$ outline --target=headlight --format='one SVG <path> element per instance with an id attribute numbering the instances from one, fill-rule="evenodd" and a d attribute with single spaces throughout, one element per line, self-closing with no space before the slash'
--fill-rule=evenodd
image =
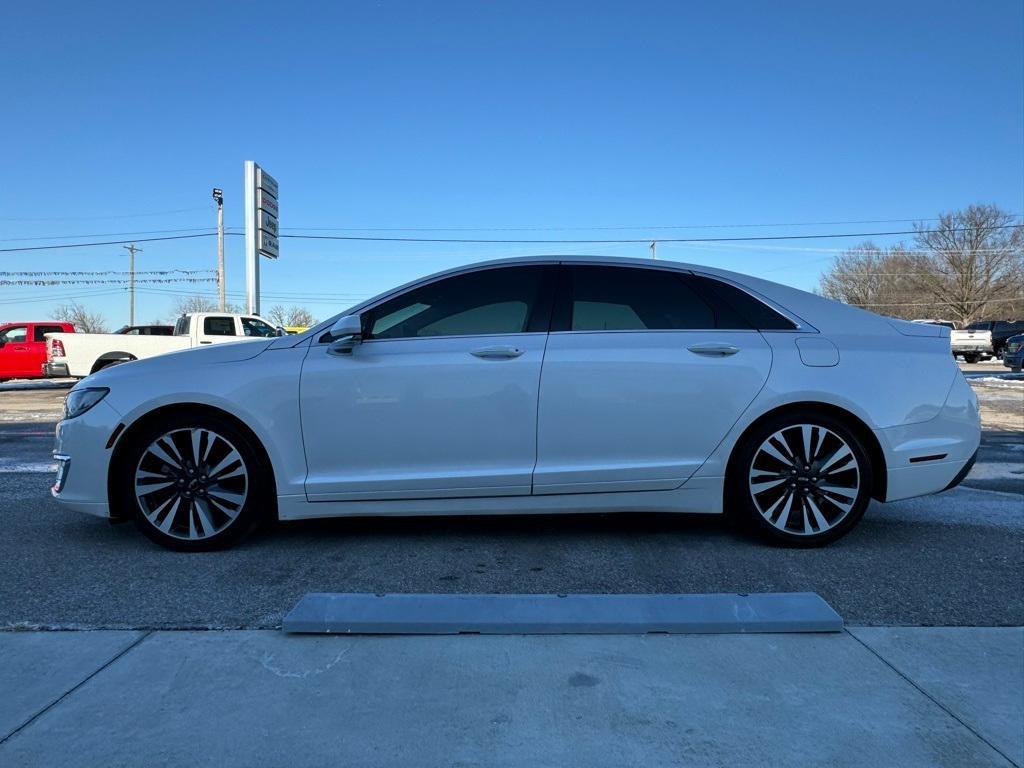
<path id="1" fill-rule="evenodd" d="M 64 419 L 71 419 L 89 410 L 104 398 L 109 393 L 109 388 L 100 387 L 73 389 L 64 400 Z"/>

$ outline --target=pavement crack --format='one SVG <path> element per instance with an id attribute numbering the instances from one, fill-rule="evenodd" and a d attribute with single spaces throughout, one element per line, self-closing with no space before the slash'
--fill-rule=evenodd
<path id="1" fill-rule="evenodd" d="M 61 695 L 46 705 L 9 733 L 0 738 L 0 747 L 28 727 L 46 713 L 58 705 L 118 660 L 134 649 L 152 634 L 152 630 L 145 632 L 122 649 L 76 684 Z"/>
<path id="2" fill-rule="evenodd" d="M 842 631 L 855 640 L 873 655 L 921 694 L 959 723 L 971 733 L 1002 757 L 1012 766 L 1021 768 L 1020 764 L 1015 761 L 972 726 L 965 721 L 948 707 L 920 686 L 911 678 L 855 634 L 849 631 L 848 627 Z"/>

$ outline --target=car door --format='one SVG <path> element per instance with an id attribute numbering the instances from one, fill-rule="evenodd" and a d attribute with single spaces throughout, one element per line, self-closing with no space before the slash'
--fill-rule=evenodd
<path id="1" fill-rule="evenodd" d="M 449 276 L 412 288 L 361 313 L 363 338 L 349 353 L 333 353 L 326 336 L 312 342 L 301 373 L 300 409 L 307 465 L 306 494 L 309 501 L 330 501 L 516 495 L 528 495 L 536 454 L 536 427 L 539 381 L 553 294 L 553 265 L 521 265 L 480 269 Z"/>
<path id="2" fill-rule="evenodd" d="M 759 332 L 732 307 L 711 294 L 705 278 L 653 267 L 594 265 L 566 265 L 563 270 L 542 373 L 538 427 L 538 457 L 533 482 L 535 494 L 674 489 L 684 482 L 707 458 L 764 385 L 771 366 L 771 349 Z"/>
<path id="3" fill-rule="evenodd" d="M 28 324 L 7 326 L 0 331 L 0 377 L 7 378 L 18 378 L 27 376 L 38 375 L 39 371 L 32 372 L 31 367 L 32 358 L 28 343 Z"/>

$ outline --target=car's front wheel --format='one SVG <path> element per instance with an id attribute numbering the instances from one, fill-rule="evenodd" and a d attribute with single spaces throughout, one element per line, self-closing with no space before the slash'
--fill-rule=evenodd
<path id="1" fill-rule="evenodd" d="M 749 433 L 740 448 L 729 475 L 731 501 L 737 513 L 763 536 L 775 542 L 792 546 L 820 546 L 838 539 L 854 527 L 863 515 L 870 501 L 872 473 L 868 456 L 860 438 L 840 420 L 825 414 L 810 412 L 784 415 L 765 421 Z"/>
<path id="2" fill-rule="evenodd" d="M 171 549 L 193 551 L 218 549 L 232 544 L 251 529 L 261 516 L 261 502 L 270 497 L 270 491 L 265 486 L 268 475 L 250 437 L 228 421 L 207 416 L 179 418 L 155 423 L 133 436 L 122 465 L 121 487 L 124 494 L 123 500 L 141 531 L 153 541 Z"/>

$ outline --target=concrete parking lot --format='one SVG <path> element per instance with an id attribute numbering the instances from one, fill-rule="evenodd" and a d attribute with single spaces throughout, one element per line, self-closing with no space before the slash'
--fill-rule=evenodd
<path id="1" fill-rule="evenodd" d="M 982 400 L 986 429 L 979 463 L 964 486 L 946 494 L 887 505 L 873 504 L 858 529 L 827 549 L 804 551 L 773 548 L 734 533 L 716 516 L 593 515 L 548 517 L 401 519 L 358 519 L 282 524 L 261 532 L 228 552 L 190 555 L 164 551 L 150 544 L 129 525 L 116 525 L 63 510 L 50 500 L 52 434 L 67 386 L 49 382 L 23 389 L 8 383 L 0 394 L 0 496 L 5 535 L 0 538 L 0 626 L 138 628 L 275 627 L 298 598 L 308 591 L 395 592 L 703 592 L 818 591 L 852 625 L 1024 625 L 1020 575 L 1024 568 L 1024 389 L 1024 383 L 996 376 L 1006 370 L 990 365 L 964 366 Z"/>

